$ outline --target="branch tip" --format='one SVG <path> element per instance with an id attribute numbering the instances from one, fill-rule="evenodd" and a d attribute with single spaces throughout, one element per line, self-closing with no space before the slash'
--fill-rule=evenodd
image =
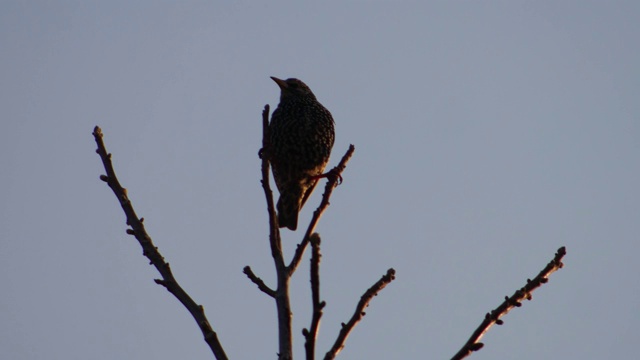
<path id="1" fill-rule="evenodd" d="M 325 359 L 334 359 L 340 351 L 344 348 L 346 340 L 352 330 L 362 319 L 367 313 L 363 310 L 368 307 L 370 302 L 373 298 L 375 296 L 391 282 L 395 279 L 395 270 L 390 267 L 385 275 L 384 275 L 362 295 L 360 300 L 357 305 L 354 313 L 347 324 L 343 323 L 339 335 L 331 349 L 325 354 Z"/>
<path id="2" fill-rule="evenodd" d="M 318 233 L 314 233 L 310 236 L 309 241 L 310 241 L 312 245 L 319 246 L 321 242 L 321 239 Z"/>
<path id="3" fill-rule="evenodd" d="M 495 309 L 485 315 L 484 319 L 468 340 L 456 354 L 452 358 L 452 360 L 459 360 L 468 356 L 473 352 L 482 348 L 484 346 L 479 341 L 490 328 L 495 324 L 500 325 L 504 324 L 502 317 L 515 307 L 521 307 L 523 299 L 532 300 L 532 292 L 548 281 L 548 277 L 554 272 L 560 269 L 563 265 L 561 260 L 566 254 L 566 250 L 564 246 L 557 250 L 554 257 L 537 276 L 532 279 L 527 279 L 526 284 L 523 288 L 516 290 L 511 297 L 505 295 L 505 300 Z"/>
<path id="4" fill-rule="evenodd" d="M 262 279 L 255 275 L 250 267 L 251 266 L 245 266 L 243 269 L 243 273 L 256 285 L 257 285 L 260 290 L 271 297 L 275 298 L 276 292 L 276 291 L 267 286 Z"/>

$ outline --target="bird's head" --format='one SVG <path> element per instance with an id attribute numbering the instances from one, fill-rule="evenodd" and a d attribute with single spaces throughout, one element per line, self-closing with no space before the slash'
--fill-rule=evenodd
<path id="1" fill-rule="evenodd" d="M 295 78 L 291 78 L 284 80 L 274 77 L 270 78 L 280 87 L 281 91 L 281 100 L 296 98 L 305 98 L 310 97 L 315 99 L 315 96 L 310 89 L 305 83 L 300 80 Z"/>

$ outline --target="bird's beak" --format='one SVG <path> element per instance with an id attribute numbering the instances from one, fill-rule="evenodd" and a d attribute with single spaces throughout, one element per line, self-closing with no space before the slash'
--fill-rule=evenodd
<path id="1" fill-rule="evenodd" d="M 283 90 L 287 88 L 287 84 L 284 80 L 271 76 L 271 79 L 279 86 L 281 90 Z"/>

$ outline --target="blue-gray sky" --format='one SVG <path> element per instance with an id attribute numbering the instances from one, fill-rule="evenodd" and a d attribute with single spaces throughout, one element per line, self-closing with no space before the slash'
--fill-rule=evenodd
<path id="1" fill-rule="evenodd" d="M 397 269 L 397 280 L 373 300 L 366 316 L 349 339 L 341 359 L 440 359 L 452 357 L 489 310 L 535 275 L 562 245 L 568 246 L 564 267 L 522 307 L 507 315 L 504 326 L 493 328 L 484 339 L 487 346 L 472 359 L 582 359 L 629 358 L 637 354 L 640 296 L 638 274 L 640 195 L 640 70 L 640 5 L 632 1 L 388 2 L 361 1 L 320 5 L 272 2 L 256 4 L 209 1 L 168 2 L 4 1 L 0 4 L 0 321 L 0 359 L 204 359 L 212 357 L 193 320 L 171 295 L 152 281 L 159 276 L 142 256 L 138 243 L 125 233 L 124 215 L 111 191 L 97 178 L 103 172 L 91 134 L 94 125 L 102 126 L 117 172 L 153 238 L 184 287 L 204 307 L 231 359 L 276 358 L 275 305 L 241 274 L 246 264 L 271 285 L 275 276 L 268 248 L 266 207 L 259 181 L 260 113 L 266 103 L 276 106 L 280 92 L 268 76 L 297 77 L 305 81 L 336 118 L 337 137 L 332 164 L 354 143 L 356 151 L 318 229 L 323 239 L 322 298 L 327 301 L 318 344 L 326 351 L 363 292 L 390 267 Z M 310 323 L 307 257 L 292 283 L 296 356 L 304 354 L 300 331 Z M 288 256 L 303 233 L 284 232 Z M 300 215 L 306 224 L 320 195 L 316 193 Z"/>

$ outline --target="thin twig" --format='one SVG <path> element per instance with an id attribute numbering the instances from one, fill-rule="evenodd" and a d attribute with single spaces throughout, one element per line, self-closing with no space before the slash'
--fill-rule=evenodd
<path id="1" fill-rule="evenodd" d="M 309 330 L 303 328 L 303 334 L 305 337 L 306 360 L 315 360 L 315 346 L 319 328 L 320 320 L 323 314 L 323 309 L 326 304 L 325 302 L 320 300 L 320 281 L 319 268 L 321 256 L 320 251 L 320 245 L 321 241 L 320 236 L 315 232 L 310 238 L 310 243 L 312 248 L 310 272 L 310 279 L 312 294 L 312 320 Z"/>
<path id="2" fill-rule="evenodd" d="M 379 280 L 362 295 L 360 300 L 353 315 L 347 324 L 343 324 L 337 339 L 329 352 L 327 352 L 324 358 L 326 360 L 334 359 L 344 347 L 345 342 L 353 328 L 358 324 L 365 315 L 364 309 L 368 306 L 373 297 L 375 296 L 391 282 L 395 279 L 395 271 L 392 267 Z"/>
<path id="3" fill-rule="evenodd" d="M 244 266 L 246 267 L 242 270 L 252 282 L 257 285 L 259 289 L 271 297 L 275 297 L 275 291 L 268 287 L 261 278 L 257 277 L 253 272 L 249 266 Z"/>
<path id="4" fill-rule="evenodd" d="M 566 254 L 566 247 L 559 248 L 554 257 L 547 265 L 533 280 L 527 279 L 527 284 L 522 288 L 516 291 L 511 297 L 505 296 L 505 301 L 495 309 L 485 315 L 485 318 L 469 339 L 457 353 L 452 358 L 452 360 L 459 360 L 469 356 L 472 352 L 480 350 L 485 345 L 479 341 L 488 330 L 495 324 L 502 325 L 503 323 L 502 317 L 515 307 L 520 307 L 523 300 L 532 300 L 532 292 L 543 284 L 547 283 L 550 275 L 563 267 L 562 259 Z"/>
<path id="5" fill-rule="evenodd" d="M 299 265 L 306 248 L 309 242 L 311 236 L 314 232 L 318 222 L 320 219 L 323 213 L 329 205 L 329 200 L 333 191 L 341 177 L 341 175 L 355 150 L 354 146 L 350 144 L 349 148 L 338 165 L 329 171 L 328 181 L 327 181 L 320 205 L 318 207 L 314 212 L 310 223 L 303 239 L 297 247 L 291 262 L 288 266 L 288 271 L 290 277 Z"/>
<path id="6" fill-rule="evenodd" d="M 162 276 L 162 280 L 156 278 L 155 282 L 163 286 L 181 302 L 191 314 L 200 328 L 204 336 L 205 341 L 211 349 L 217 360 L 224 360 L 228 359 L 218 339 L 217 335 L 213 330 L 206 317 L 202 306 L 197 304 L 181 287 L 173 275 L 170 267 L 153 243 L 146 231 L 143 223 L 143 219 L 138 217 L 135 212 L 131 202 L 128 197 L 126 189 L 122 187 L 115 173 L 111 159 L 111 154 L 107 153 L 103 140 L 103 135 L 101 129 L 97 126 L 93 130 L 93 135 L 97 144 L 97 149 L 96 151 L 102 160 L 107 175 L 101 175 L 100 179 L 106 182 L 118 199 L 125 214 L 127 223 L 132 229 L 127 229 L 127 233 L 136 237 L 143 250 L 143 255 L 146 256 Z"/>

